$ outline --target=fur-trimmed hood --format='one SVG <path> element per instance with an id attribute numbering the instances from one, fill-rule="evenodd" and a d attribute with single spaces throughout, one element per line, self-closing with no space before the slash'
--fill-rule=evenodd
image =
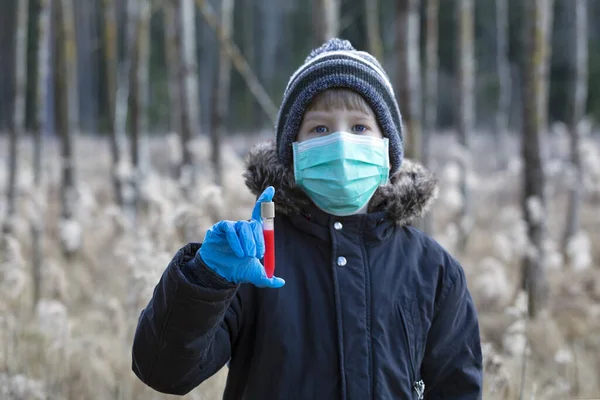
<path id="1" fill-rule="evenodd" d="M 416 217 L 422 216 L 428 211 L 438 194 L 437 180 L 433 174 L 417 163 L 404 159 L 401 168 L 391 176 L 389 183 L 378 188 L 375 194 L 369 202 L 368 212 L 385 211 L 399 225 L 408 225 Z M 251 192 L 257 196 L 268 186 L 273 186 L 275 190 L 274 200 L 277 212 L 287 215 L 292 215 L 301 213 L 306 209 L 313 206 L 312 202 L 302 189 L 296 185 L 293 170 L 279 162 L 274 140 L 256 144 L 250 151 L 246 159 L 246 169 L 243 175 L 246 183 Z"/>

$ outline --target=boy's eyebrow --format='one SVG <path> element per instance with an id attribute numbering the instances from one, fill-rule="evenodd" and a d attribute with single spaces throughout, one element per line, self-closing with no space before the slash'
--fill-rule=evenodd
<path id="1" fill-rule="evenodd" d="M 319 120 L 329 120 L 332 116 L 332 111 L 326 111 L 312 110 L 305 113 L 303 120 L 306 121 Z M 376 120 L 374 115 L 360 110 L 351 110 L 350 113 L 351 117 L 358 120 L 367 121 L 371 122 Z"/>
<path id="2" fill-rule="evenodd" d="M 375 120 L 375 116 L 373 114 L 369 113 L 359 110 L 355 110 L 351 111 L 352 116 L 358 119 L 373 120 Z"/>
<path id="3" fill-rule="evenodd" d="M 324 119 L 329 117 L 330 116 L 330 112 L 324 111 L 307 111 L 304 117 L 305 122 L 306 121 L 316 119 Z"/>

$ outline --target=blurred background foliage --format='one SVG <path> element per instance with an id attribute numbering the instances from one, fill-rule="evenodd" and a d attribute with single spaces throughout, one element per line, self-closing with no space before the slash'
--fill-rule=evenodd
<path id="1" fill-rule="evenodd" d="M 0 399 L 167 399 L 144 385 L 131 371 L 131 343 L 137 320 L 176 249 L 183 243 L 200 240 L 215 221 L 244 219 L 256 200 L 243 181 L 243 152 L 273 133 L 273 118 L 288 79 L 313 48 L 334 34 L 350 41 L 359 49 L 379 48 L 376 38 L 381 39 L 381 59 L 394 85 L 405 122 L 406 156 L 421 162 L 439 177 L 440 194 L 431 214 L 416 222 L 463 264 L 480 315 L 485 372 L 484 399 L 538 398 L 542 399 L 597 398 L 600 391 L 600 273 L 600 146 L 600 0 L 0 0 L 0 344 L 0 392 Z M 221 397 L 228 369 L 224 369 L 185 398 L 193 400 Z M 219 19 L 248 64 L 232 51 L 224 58 L 214 27 Z M 505 62 L 502 41 L 508 31 L 508 69 Z M 505 3 L 508 7 L 508 23 L 501 22 Z"/>
<path id="2" fill-rule="evenodd" d="M 233 39 L 277 106 L 288 78 L 317 44 L 313 31 L 312 8 L 311 1 L 237 0 L 234 13 Z M 104 48 L 102 0 L 76 0 L 75 5 L 81 133 L 100 134 L 106 131 L 108 118 L 104 74 Z M 486 130 L 492 128 L 497 98 L 498 80 L 495 65 L 495 8 L 493 2 L 477 1 L 476 6 L 476 102 L 476 128 Z M 567 2 L 555 1 L 554 8 L 549 108 L 549 123 L 566 119 L 569 82 L 573 73 L 568 57 L 568 31 L 571 21 Z M 149 109 L 150 133 L 164 132 L 168 128 L 169 100 L 165 59 L 162 8 L 160 2 L 154 2 L 151 20 L 151 31 Z M 454 0 L 440 1 L 439 24 L 439 53 L 438 122 L 440 129 L 453 126 L 453 105 L 455 101 L 454 58 L 456 53 Z M 212 104 L 211 97 L 216 83 L 219 49 L 217 37 L 200 13 L 196 13 L 197 39 L 197 55 L 199 71 L 199 96 L 201 133 L 208 133 Z M 7 130 L 10 119 L 14 77 L 15 8 L 18 0 L 1 0 L 0 27 L 0 48 L 2 71 L 0 78 L 0 130 Z M 271 123 L 263 114 L 237 71 L 232 69 L 231 93 L 226 123 L 228 132 L 252 132 L 271 128 Z M 511 65 L 512 91 L 510 126 L 517 130 L 521 121 L 520 61 L 523 56 L 522 30 L 523 0 L 509 0 L 509 56 Z M 600 49 L 600 0 L 589 0 L 589 91 L 587 113 L 596 120 L 600 118 L 600 52 L 591 49 Z M 359 49 L 367 49 L 366 14 L 363 0 L 342 0 L 340 16 L 340 36 L 349 40 Z M 383 63 L 394 83 L 396 67 L 395 44 L 397 35 L 394 0 L 379 0 L 379 27 L 384 49 Z M 38 1 L 30 1 L 28 45 L 27 129 L 32 129 L 34 121 L 35 99 Z M 125 35 L 125 2 L 118 2 L 117 18 L 119 37 L 119 57 L 123 60 Z M 218 9 L 219 1 L 211 0 L 214 9 Z M 423 58 L 425 41 L 421 41 Z M 426 27 L 422 20 L 421 31 Z"/>

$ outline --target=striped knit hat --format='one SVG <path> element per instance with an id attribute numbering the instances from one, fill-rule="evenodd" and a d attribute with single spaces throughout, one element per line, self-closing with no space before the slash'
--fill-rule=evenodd
<path id="1" fill-rule="evenodd" d="M 391 170 L 392 174 L 400 168 L 403 157 L 402 123 L 400 112 L 390 80 L 380 64 L 373 56 L 366 52 L 356 50 L 349 41 L 333 38 L 312 51 L 303 64 L 291 77 L 285 90 L 276 126 L 276 138 L 279 161 L 288 166 L 292 160 L 292 144 L 296 139 L 305 111 L 311 102 L 319 93 L 332 88 L 345 88 L 353 90 L 363 97 L 373 110 L 383 134 L 389 141 Z"/>

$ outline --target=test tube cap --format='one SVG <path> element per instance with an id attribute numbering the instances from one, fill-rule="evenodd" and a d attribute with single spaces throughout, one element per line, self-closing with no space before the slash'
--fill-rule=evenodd
<path id="1" fill-rule="evenodd" d="M 275 206 L 274 202 L 270 201 L 272 202 L 262 202 L 261 205 L 261 217 L 264 218 L 274 218 L 275 216 Z"/>

